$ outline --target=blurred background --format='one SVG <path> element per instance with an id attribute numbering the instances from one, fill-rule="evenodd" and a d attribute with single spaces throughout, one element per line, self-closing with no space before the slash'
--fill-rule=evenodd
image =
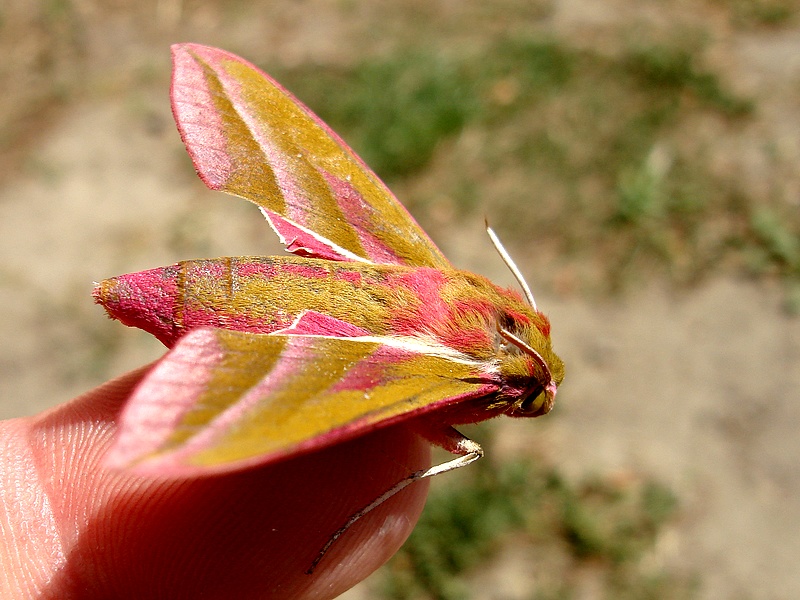
<path id="1" fill-rule="evenodd" d="M 391 563 L 344 597 L 402 599 L 800 598 L 800 397 L 800 11 L 795 0 L 267 0 L 5 0 L 0 12 L 0 417 L 34 414 L 160 355 L 164 349 L 145 334 L 109 321 L 91 299 L 92 281 L 185 259 L 280 252 L 264 220 L 250 204 L 207 191 L 196 177 L 174 128 L 169 109 L 169 43 L 191 41 L 223 47 L 263 67 L 320 114 L 378 172 L 457 266 L 514 284 L 482 231 L 484 216 L 496 227 L 552 321 L 554 343 L 568 368 L 554 413 L 534 422 L 492 422 L 466 431 L 489 450 L 484 462 L 434 482 L 426 513 L 411 539 Z"/>

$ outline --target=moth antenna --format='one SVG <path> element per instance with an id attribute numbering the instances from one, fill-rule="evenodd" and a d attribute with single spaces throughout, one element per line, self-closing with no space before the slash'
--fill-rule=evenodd
<path id="1" fill-rule="evenodd" d="M 498 330 L 502 337 L 515 346 L 532 357 L 537 362 L 544 372 L 548 380 L 552 383 L 552 375 L 549 366 L 540 353 L 535 350 L 521 339 L 506 329 L 499 326 Z"/>
<path id="2" fill-rule="evenodd" d="M 487 233 L 495 248 L 498 253 L 515 278 L 522 289 L 527 300 L 534 310 L 538 310 L 533 294 L 518 268 L 511 257 L 502 244 L 499 238 L 494 231 L 489 225 L 486 219 L 485 224 Z"/>

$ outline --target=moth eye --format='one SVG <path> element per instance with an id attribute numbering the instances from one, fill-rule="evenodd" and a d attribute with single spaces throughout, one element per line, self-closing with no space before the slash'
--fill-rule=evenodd
<path id="1" fill-rule="evenodd" d="M 543 407 L 547 399 L 543 389 L 539 387 L 530 394 L 516 409 L 517 413 L 524 416 L 536 416 L 541 413 Z"/>

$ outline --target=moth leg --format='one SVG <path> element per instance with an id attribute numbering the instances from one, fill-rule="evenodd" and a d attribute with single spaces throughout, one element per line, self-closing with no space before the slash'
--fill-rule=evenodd
<path id="1" fill-rule="evenodd" d="M 422 422 L 416 426 L 416 431 L 430 442 L 453 454 L 459 455 L 458 457 L 449 461 L 415 473 L 409 476 L 415 480 L 429 477 L 457 469 L 472 463 L 484 456 L 484 451 L 478 443 L 468 438 L 451 426 L 436 426 Z"/>
<path id="2" fill-rule="evenodd" d="M 470 464 L 483 456 L 484 452 L 481 446 L 476 442 L 468 438 L 450 426 L 436 428 L 422 425 L 417 428 L 418 433 L 433 443 L 458 456 L 450 461 L 422 470 L 416 471 L 397 483 L 369 504 L 352 515 L 328 540 L 310 566 L 306 573 L 311 575 L 319 563 L 330 548 L 354 523 L 413 482 L 457 469 Z"/>

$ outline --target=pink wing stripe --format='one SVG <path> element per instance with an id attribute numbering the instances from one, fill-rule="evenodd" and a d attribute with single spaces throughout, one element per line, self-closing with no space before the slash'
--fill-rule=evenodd
<path id="1" fill-rule="evenodd" d="M 392 249 L 371 232 L 382 219 L 353 186 L 328 173 L 318 169 L 328 184 L 343 214 L 347 215 L 349 223 L 353 226 L 368 260 L 378 264 L 403 264 Z M 289 213 L 295 217 L 293 221 L 263 207 L 262 212 L 285 246 L 287 251 L 298 255 L 344 261 L 358 260 L 360 257 L 340 251 L 328 240 L 303 229 L 297 224 L 303 222 L 305 216 L 293 203 L 287 206 Z"/>
<path id="2" fill-rule="evenodd" d="M 315 205 L 315 199 L 310 196 L 297 176 L 298 170 L 290 163 L 291 158 L 272 141 L 281 137 L 280 132 L 273 132 L 268 122 L 256 115 L 246 101 L 240 83 L 233 77 L 227 76 L 221 57 L 244 63 L 245 61 L 221 51 L 204 52 L 205 48 L 192 46 L 192 51 L 202 55 L 203 60 L 214 67 L 217 78 L 234 110 L 237 118 L 244 124 L 261 152 L 263 161 L 268 164 L 283 195 L 288 218 L 272 213 L 271 224 L 281 238 L 292 244 L 286 247 L 290 252 L 335 260 L 353 260 L 337 252 L 330 241 L 322 237 L 314 237 L 293 227 L 293 223 L 304 224 L 309 220 L 307 207 Z M 193 54 L 181 48 L 174 50 L 175 72 L 180 71 L 180 77 L 173 77 L 172 95 L 174 116 L 181 129 L 185 144 L 192 158 L 199 175 L 210 189 L 225 190 L 229 179 L 234 173 L 235 167 L 224 124 L 219 111 L 213 110 L 214 100 L 203 71 Z M 332 136 L 332 132 L 319 119 L 314 120 Z M 289 95 L 275 81 L 271 83 Z"/>
<path id="3" fill-rule="evenodd" d="M 185 336 L 183 348 L 186 353 L 180 362 L 168 360 L 161 360 L 147 376 L 143 384 L 135 390 L 119 420 L 126 425 L 121 428 L 114 446 L 107 456 L 106 463 L 109 467 L 123 468 L 129 466 L 132 461 L 162 446 L 178 426 L 187 410 L 194 406 L 198 397 L 202 395 L 213 374 L 213 370 L 224 357 L 213 330 L 207 329 L 198 329 Z"/>
<path id="4" fill-rule="evenodd" d="M 245 198 L 279 215 L 272 218 L 274 228 L 288 243 L 290 252 L 341 261 L 359 260 L 367 262 L 448 268 L 451 264 L 388 189 L 338 135 L 284 88 L 252 64 L 228 52 L 194 44 L 173 45 L 174 67 L 172 93 L 173 112 L 183 139 L 201 179 L 212 189 L 225 191 Z"/>
<path id="5" fill-rule="evenodd" d="M 288 252 L 298 255 L 340 261 L 353 261 L 353 257 L 337 251 L 329 241 L 306 231 L 300 228 L 290 221 L 271 211 L 262 208 L 262 212 L 272 228 L 277 234 Z"/>
<path id="6" fill-rule="evenodd" d="M 196 59 L 190 52 L 176 50 L 174 54 L 174 70 L 180 73 L 180 77 L 174 77 L 172 87 L 173 113 L 182 130 L 185 144 L 203 181 L 212 189 L 223 190 L 235 168 L 222 116 L 214 107 L 214 99 L 203 72 Z M 237 118 L 243 122 L 257 144 L 285 194 L 298 199 L 303 196 L 302 187 L 294 175 L 292 165 L 288 164 L 283 153 L 276 149 L 271 140 L 276 135 L 270 131 L 269 124 L 253 115 L 249 106 L 244 102 L 241 87 L 238 81 L 231 77 L 222 76 L 225 71 L 221 64 L 220 56 L 235 57 L 219 51 L 205 53 L 203 59 L 215 67 L 219 82 L 225 92 L 225 97 L 235 109 Z"/>
<path id="7" fill-rule="evenodd" d="M 403 264 L 393 250 L 371 232 L 381 224 L 383 219 L 375 210 L 350 183 L 324 171 L 320 171 L 332 191 L 343 214 L 347 215 L 349 221 L 356 231 L 361 244 L 371 261 L 380 264 Z"/>
<path id="8" fill-rule="evenodd" d="M 181 445 L 179 449 L 166 455 L 155 458 L 159 470 L 171 471 L 171 467 L 175 467 L 176 471 L 185 469 L 185 465 L 190 463 L 192 456 L 213 446 L 217 437 L 227 435 L 236 424 L 247 419 L 246 414 L 257 408 L 273 390 L 284 388 L 285 382 L 297 377 L 297 365 L 291 360 L 278 360 L 273 368 L 255 385 L 233 404 L 204 426 L 202 430 Z M 283 350 L 302 353 L 306 347 L 312 348 L 314 339 L 299 336 L 291 339 Z M 146 460 L 140 464 L 146 468 L 147 464 Z"/>
<path id="9" fill-rule="evenodd" d="M 371 336 L 370 332 L 366 330 L 335 318 L 312 310 L 308 310 L 303 312 L 291 326 L 274 332 L 276 334 L 309 335 L 340 337 L 354 337 Z"/>
<path id="10" fill-rule="evenodd" d="M 233 170 L 232 158 L 227 149 L 227 140 L 221 115 L 218 111 L 208 109 L 215 104 L 202 70 L 198 68 L 195 58 L 188 52 L 173 52 L 174 70 L 182 72 L 180 78 L 173 77 L 171 87 L 172 108 L 175 119 L 178 124 L 187 149 L 191 156 L 200 177 L 209 188 L 216 190 L 222 189 Z"/>

